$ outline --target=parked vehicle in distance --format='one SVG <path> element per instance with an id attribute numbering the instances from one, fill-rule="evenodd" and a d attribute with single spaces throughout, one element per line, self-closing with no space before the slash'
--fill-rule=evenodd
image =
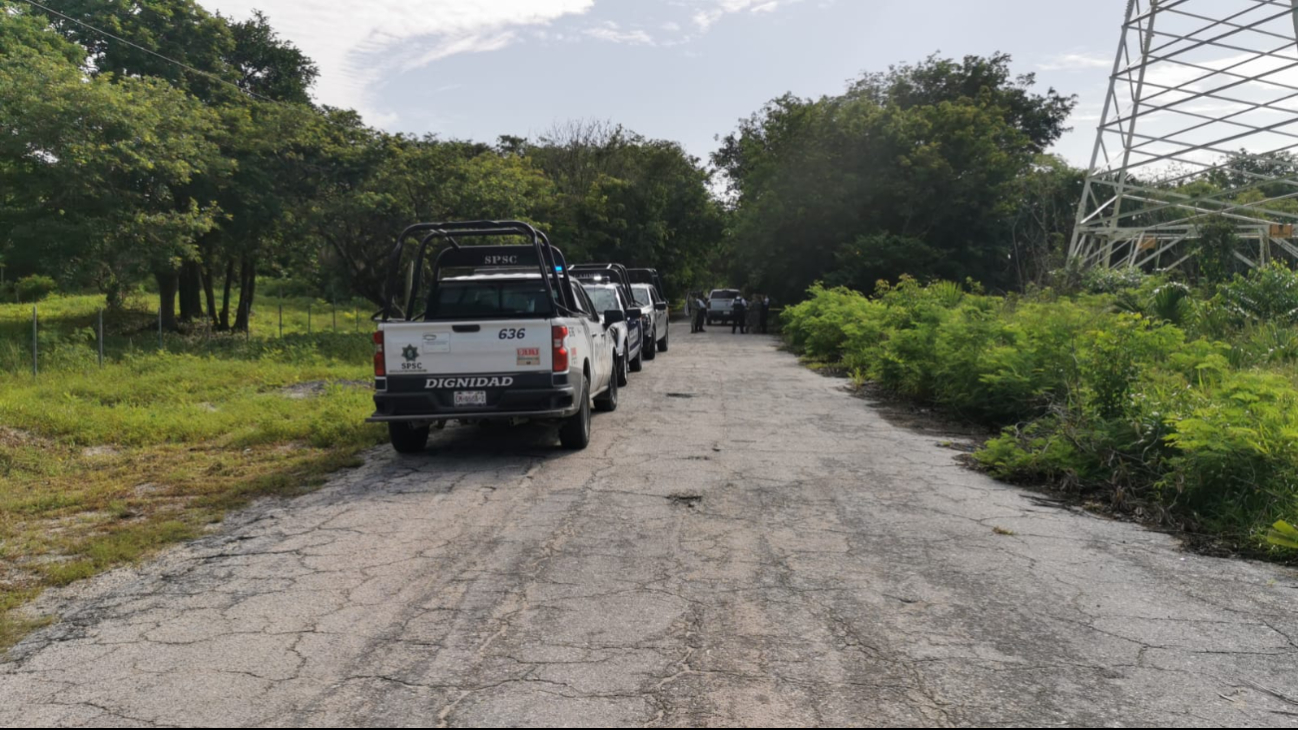
<path id="1" fill-rule="evenodd" d="M 600 314 L 583 288 L 569 276 L 562 252 L 531 226 L 514 220 L 416 224 L 403 232 L 392 255 L 384 308 L 376 315 L 375 350 L 375 413 L 367 420 L 387 424 L 394 449 L 405 454 L 425 449 L 431 428 L 453 420 L 464 422 L 525 419 L 556 422 L 563 447 L 581 450 L 590 442 L 592 399 L 600 410 L 613 411 L 618 405 L 618 379 L 615 372 L 615 336 L 609 330 L 626 315 L 616 310 Z M 461 239 L 484 237 L 524 236 L 530 245 L 462 245 Z M 433 241 L 449 243 L 435 258 L 426 296 L 421 296 L 428 249 Z M 407 290 L 397 294 L 402 271 L 415 271 Z M 420 236 L 413 258 L 407 255 L 407 239 Z"/>
<path id="2" fill-rule="evenodd" d="M 734 301 L 740 296 L 740 291 L 735 289 L 713 289 L 709 295 L 708 300 L 707 325 L 729 323 L 731 319 Z"/>
<path id="3" fill-rule="evenodd" d="M 653 325 L 653 307 L 638 304 L 628 270 L 622 264 L 608 263 L 584 263 L 572 265 L 570 269 L 571 275 L 583 283 L 611 284 L 617 286 L 628 305 L 630 316 L 628 323 L 630 329 L 639 329 L 642 342 L 653 343 L 649 330 Z M 641 360 L 653 360 L 656 352 L 652 344 L 641 349 Z M 639 371 L 638 362 L 632 371 Z"/>
<path id="4" fill-rule="evenodd" d="M 628 373 L 642 371 L 642 348 L 644 341 L 643 328 L 640 324 L 640 312 L 626 300 L 621 288 L 611 283 L 580 282 L 582 286 L 595 305 L 615 339 L 615 360 L 614 371 L 617 376 L 619 388 L 628 385 Z M 623 312 L 622 321 L 607 322 L 611 311 Z"/>
<path id="5" fill-rule="evenodd" d="M 648 341 L 659 352 L 667 352 L 669 342 L 669 314 L 668 303 L 653 284 L 633 284 L 632 288 L 637 302 L 643 309 L 648 308 L 646 330 L 650 332 Z"/>

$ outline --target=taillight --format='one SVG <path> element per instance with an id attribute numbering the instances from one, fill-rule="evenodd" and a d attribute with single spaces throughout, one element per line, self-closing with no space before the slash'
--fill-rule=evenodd
<path id="1" fill-rule="evenodd" d="M 564 345 L 569 333 L 567 326 L 559 326 L 557 325 L 552 327 L 552 352 L 553 372 L 566 372 L 569 368 L 569 353 Z"/>
<path id="2" fill-rule="evenodd" d="M 375 349 L 374 356 L 374 373 L 376 377 L 386 377 L 386 371 L 384 349 L 384 332 L 380 330 L 373 333 L 373 341 Z"/>

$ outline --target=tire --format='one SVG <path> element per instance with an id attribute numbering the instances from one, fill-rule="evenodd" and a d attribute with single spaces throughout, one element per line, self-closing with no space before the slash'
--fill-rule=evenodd
<path id="1" fill-rule="evenodd" d="M 668 331 L 665 333 L 663 338 L 657 342 L 657 350 L 660 352 L 668 352 L 669 338 L 670 329 L 668 326 Z"/>
<path id="2" fill-rule="evenodd" d="M 618 358 L 615 366 L 617 383 L 619 387 L 626 387 L 629 383 L 629 374 L 628 365 L 626 357 Z"/>
<path id="3" fill-rule="evenodd" d="M 413 454 L 422 452 L 426 448 L 430 432 L 430 425 L 415 426 L 407 422 L 388 422 L 391 445 L 400 454 Z"/>
<path id="4" fill-rule="evenodd" d="M 580 395 L 580 405 L 577 413 L 564 420 L 559 430 L 560 441 L 563 448 L 574 450 L 584 449 L 589 445 L 590 435 L 591 413 L 589 392 L 590 388 L 590 382 L 588 377 L 583 377 L 583 388 Z"/>
<path id="5" fill-rule="evenodd" d="M 643 338 L 640 351 L 636 355 L 629 363 L 629 368 L 631 372 L 641 372 L 643 368 L 643 356 L 644 352 L 643 343 Z"/>
<path id="6" fill-rule="evenodd" d="M 649 346 L 648 348 L 644 348 L 642 343 L 642 356 L 644 360 L 654 360 L 656 356 L 656 349 L 655 345 L 656 337 L 656 327 L 648 340 Z"/>
<path id="7" fill-rule="evenodd" d="M 618 378 L 616 373 L 611 375 L 608 388 L 602 395 L 595 397 L 595 406 L 598 411 L 603 412 L 612 412 L 617 409 L 619 401 L 619 391 Z"/>

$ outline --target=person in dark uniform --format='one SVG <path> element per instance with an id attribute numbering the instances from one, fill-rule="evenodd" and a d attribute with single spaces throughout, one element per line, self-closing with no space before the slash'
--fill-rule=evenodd
<path id="1" fill-rule="evenodd" d="M 764 294 L 760 299 L 758 305 L 758 327 L 761 334 L 767 334 L 768 320 L 770 305 L 770 297 Z"/>
<path id="2" fill-rule="evenodd" d="M 693 332 L 705 332 L 704 327 L 707 311 L 707 304 L 701 294 L 695 294 L 693 300 Z"/>
<path id="3" fill-rule="evenodd" d="M 747 303 L 741 295 L 734 299 L 732 311 L 732 335 L 738 327 L 739 334 L 747 334 L 747 320 L 748 308 Z"/>

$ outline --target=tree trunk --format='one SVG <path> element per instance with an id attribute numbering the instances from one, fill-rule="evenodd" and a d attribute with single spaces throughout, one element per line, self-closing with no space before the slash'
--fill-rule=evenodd
<path id="1" fill-rule="evenodd" d="M 208 318 L 213 327 L 219 326 L 219 322 L 217 318 L 217 310 L 215 301 L 214 286 L 210 258 L 205 258 L 201 265 L 201 281 L 203 293 L 206 300 L 206 305 Z"/>
<path id="2" fill-rule="evenodd" d="M 226 262 L 226 266 L 222 305 L 219 316 L 218 329 L 224 331 L 230 330 L 230 305 L 234 273 L 234 262 L 233 258 L 228 258 Z"/>
<path id="3" fill-rule="evenodd" d="M 172 270 L 164 273 L 154 273 L 157 281 L 159 294 L 159 306 L 161 314 L 161 326 L 168 331 L 175 331 L 177 327 L 176 308 L 176 297 L 178 286 L 178 276 L 176 271 Z"/>
<path id="4" fill-rule="evenodd" d="M 196 261 L 186 261 L 181 266 L 179 272 L 179 294 L 180 308 L 179 321 L 184 322 L 191 322 L 202 317 L 201 293 L 202 289 L 200 264 Z"/>
<path id="5" fill-rule="evenodd" d="M 240 276 L 240 289 L 236 319 L 234 327 L 235 331 L 246 332 L 249 328 L 251 312 L 255 295 L 256 269 L 254 260 L 245 256 L 242 260 Z"/>

